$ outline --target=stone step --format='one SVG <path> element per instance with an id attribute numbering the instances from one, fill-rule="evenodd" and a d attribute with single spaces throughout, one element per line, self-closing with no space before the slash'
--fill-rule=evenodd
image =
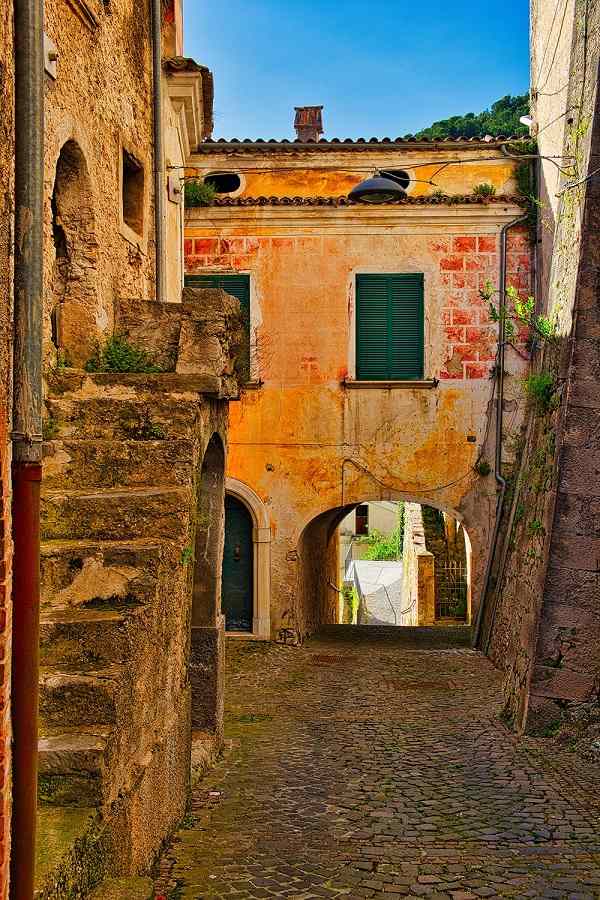
<path id="1" fill-rule="evenodd" d="M 80 884 L 96 874 L 90 870 L 98 857 L 91 854 L 81 855 L 81 846 L 85 845 L 86 837 L 93 832 L 97 814 L 95 807 L 87 808 L 61 807 L 39 804 L 37 814 L 35 888 L 35 897 L 62 896 L 82 896 L 70 890 L 71 886 L 79 888 Z"/>
<path id="2" fill-rule="evenodd" d="M 187 539 L 192 502 L 191 489 L 168 486 L 157 486 L 152 488 L 138 489 L 115 489 L 92 492 L 70 491 L 44 491 L 41 512 L 41 535 L 43 540 L 72 539 L 123 540 L 134 538 L 162 538 L 180 542 Z"/>
<path id="3" fill-rule="evenodd" d="M 123 662 L 127 658 L 130 645 L 130 630 L 139 616 L 139 610 L 131 610 L 126 614 L 117 610 L 83 609 L 42 611 L 40 623 L 40 645 L 41 665 L 46 666 L 89 664 L 100 665 Z"/>
<path id="4" fill-rule="evenodd" d="M 67 438 L 47 442 L 44 446 L 43 476 L 45 489 L 77 489 L 83 482 L 89 487 L 114 487 L 118 486 L 147 487 L 157 484 L 172 485 L 186 485 L 192 480 L 193 452 L 193 443 L 187 439 L 164 440 L 136 440 L 74 439 Z"/>
<path id="5" fill-rule="evenodd" d="M 41 737 L 38 745 L 38 794 L 39 802 L 48 805 L 89 808 L 101 804 L 103 796 L 103 774 L 106 768 L 111 730 L 104 726 L 92 726 L 87 729 L 81 728 L 49 734 Z"/>
<path id="6" fill-rule="evenodd" d="M 112 725 L 116 722 L 118 697 L 122 686 L 123 671 L 117 666 L 106 668 L 96 668 L 79 664 L 75 672 L 66 666 L 51 668 L 41 668 L 40 673 L 40 720 L 45 728 L 52 727 L 69 729 L 74 726 L 97 725 Z"/>
<path id="7" fill-rule="evenodd" d="M 209 374 L 187 374 L 171 372 L 151 373 L 93 373 L 73 368 L 67 368 L 52 371 L 48 377 L 48 396 L 59 398 L 69 395 L 90 397 L 104 395 L 119 398 L 125 394 L 141 398 L 152 398 L 177 394 L 214 396 L 220 398 L 222 395 L 223 381 L 221 377 Z"/>
<path id="8" fill-rule="evenodd" d="M 181 438 L 191 439 L 198 431 L 201 405 L 198 399 L 181 396 L 174 397 L 161 395 L 149 398 L 126 397 L 122 398 L 104 395 L 84 398 L 64 397 L 59 399 L 49 398 L 45 401 L 44 436 L 47 441 L 58 439 L 153 440 L 169 441 Z"/>
<path id="9" fill-rule="evenodd" d="M 149 603 L 155 598 L 163 560 L 175 551 L 167 542 L 140 539 L 122 541 L 105 541 L 73 540 L 43 541 L 41 545 L 41 591 L 43 612 L 50 609 L 97 608 L 125 609 Z"/>
<path id="10" fill-rule="evenodd" d="M 152 881 L 149 877 L 131 876 L 107 880 L 104 882 L 93 891 L 89 896 L 89 900 L 126 900 L 152 900 L 156 896 Z"/>

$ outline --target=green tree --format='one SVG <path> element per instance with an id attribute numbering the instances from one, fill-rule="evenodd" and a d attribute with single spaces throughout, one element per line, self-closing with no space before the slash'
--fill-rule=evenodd
<path id="1" fill-rule="evenodd" d="M 446 138 L 473 137 L 482 138 L 489 134 L 494 137 L 501 136 L 524 136 L 528 135 L 528 129 L 519 122 L 520 117 L 529 114 L 529 94 L 515 96 L 507 95 L 492 104 L 491 108 L 477 114 L 470 112 L 463 115 L 459 115 L 435 122 L 429 127 L 418 132 L 413 136 L 421 139 L 440 140 Z"/>

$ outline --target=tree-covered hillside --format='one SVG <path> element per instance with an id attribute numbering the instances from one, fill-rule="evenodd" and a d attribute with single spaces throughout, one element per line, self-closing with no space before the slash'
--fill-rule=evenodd
<path id="1" fill-rule="evenodd" d="M 429 127 L 418 132 L 414 137 L 435 140 L 446 138 L 469 137 L 499 136 L 528 135 L 528 129 L 519 122 L 520 117 L 529 114 L 529 98 L 528 94 L 513 96 L 508 95 L 495 102 L 490 109 L 477 114 L 471 113 L 455 116 L 435 122 Z"/>

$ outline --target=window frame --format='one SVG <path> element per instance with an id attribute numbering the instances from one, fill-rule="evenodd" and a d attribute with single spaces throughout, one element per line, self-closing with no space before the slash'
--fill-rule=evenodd
<path id="1" fill-rule="evenodd" d="M 392 271 L 366 270 L 361 269 L 351 272 L 351 293 L 352 299 L 350 329 L 350 341 L 349 376 L 344 382 L 347 387 L 376 387 L 380 386 L 417 387 L 437 387 L 437 380 L 425 378 L 425 373 L 428 369 L 429 359 L 428 349 L 429 345 L 428 334 L 429 325 L 427 315 L 425 291 L 426 287 L 426 274 L 422 271 L 409 271 L 399 272 L 396 268 Z M 361 378 L 358 373 L 359 367 L 358 351 L 359 347 L 359 282 L 361 278 L 377 277 L 384 278 L 402 277 L 404 276 L 421 279 L 421 307 L 422 363 L 420 375 L 407 378 L 390 377 L 389 368 L 386 378 Z M 390 333 L 388 328 L 386 345 L 389 349 Z"/>

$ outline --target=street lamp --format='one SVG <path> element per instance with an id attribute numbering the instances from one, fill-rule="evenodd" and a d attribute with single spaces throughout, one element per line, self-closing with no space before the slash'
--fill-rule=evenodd
<path id="1" fill-rule="evenodd" d="M 396 179 L 392 174 L 377 172 L 374 176 L 362 182 L 352 189 L 349 194 L 349 199 L 363 203 L 378 204 L 399 200 L 406 197 L 406 193 L 401 183 L 400 179 Z"/>

